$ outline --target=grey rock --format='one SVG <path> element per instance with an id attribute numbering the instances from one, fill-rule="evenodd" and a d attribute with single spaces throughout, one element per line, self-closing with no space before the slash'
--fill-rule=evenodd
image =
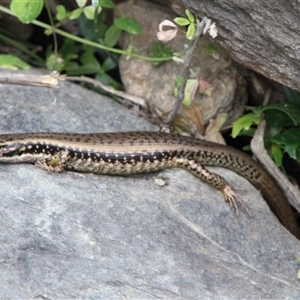
<path id="1" fill-rule="evenodd" d="M 252 213 L 252 219 L 241 208 L 238 216 L 224 201 L 220 192 L 203 183 L 184 170 L 171 169 L 157 173 L 124 177 L 74 173 L 70 172 L 50 173 L 30 165 L 4 165 L 0 166 L 0 299 L 157 299 L 251 299 L 255 298 L 300 299 L 300 287 L 297 277 L 297 259 L 300 253 L 299 242 L 282 226 L 271 212 L 257 190 L 244 179 L 232 172 L 218 168 L 211 168 L 222 175 L 238 189 L 239 194 Z M 0 85 L 0 133 L 39 131 L 62 131 L 91 132 L 133 130 L 156 130 L 156 127 L 137 117 L 116 102 L 68 82 L 62 82 L 58 89 L 5 85 Z M 154 178 L 163 178 L 167 185 L 160 187 L 154 183 Z"/>

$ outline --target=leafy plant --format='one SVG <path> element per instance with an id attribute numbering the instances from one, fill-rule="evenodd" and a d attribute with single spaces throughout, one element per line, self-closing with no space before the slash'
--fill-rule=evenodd
<path id="1" fill-rule="evenodd" d="M 270 128 L 269 132 L 265 136 L 265 143 L 271 150 L 271 155 L 279 167 L 282 167 L 282 158 L 284 153 L 286 153 L 292 158 L 299 162 L 300 162 L 300 95 L 296 92 L 288 88 L 285 88 L 285 92 L 287 97 L 287 103 L 278 103 L 265 106 L 261 106 L 256 108 L 252 107 L 248 107 L 252 112 L 245 115 L 233 123 L 232 136 L 234 137 L 241 135 L 253 136 L 255 130 L 253 125 L 259 124 L 262 115 L 263 113 Z"/>
<path id="2" fill-rule="evenodd" d="M 189 41 L 190 40 L 194 37 L 196 31 L 196 27 L 197 25 L 195 22 L 195 18 L 193 14 L 187 9 L 185 11 L 187 18 L 179 17 L 175 18 L 174 21 L 174 22 L 180 26 L 188 26 L 186 33 L 186 37 Z"/>
<path id="3" fill-rule="evenodd" d="M 24 69 L 28 69 L 29 67 L 29 65 L 27 63 L 15 56 L 6 54 L 2 54 L 1 56 L 0 54 L 0 67 L 3 68 L 14 70 L 18 69 L 19 68 Z"/>
<path id="4" fill-rule="evenodd" d="M 78 19 L 82 14 L 83 13 L 87 19 L 93 20 L 102 10 L 102 6 L 97 3 L 95 4 L 97 5 L 90 5 L 86 6 L 87 1 L 86 0 L 80 1 L 82 0 L 76 0 L 77 4 L 78 4 L 78 8 L 70 12 L 69 13 L 63 5 L 59 5 L 56 7 L 57 11 L 57 15 L 56 16 L 57 20 L 62 20 L 67 18 L 71 20 Z"/>
<path id="5" fill-rule="evenodd" d="M 150 47 L 149 53 L 150 57 L 169 57 L 173 55 L 173 52 L 171 48 L 165 45 L 158 41 L 157 41 L 153 43 L 152 43 Z M 162 62 L 153 62 L 154 65 L 158 65 Z"/>
<path id="6" fill-rule="evenodd" d="M 12 12 L 14 12 L 18 19 L 23 23 L 28 24 L 30 23 L 38 17 L 42 10 L 44 4 L 44 0 L 38 0 L 34 1 L 26 0 L 22 1 L 16 0 L 12 0 L 10 6 Z"/>
<path id="7" fill-rule="evenodd" d="M 71 49 L 77 54 L 67 56 L 63 55 L 58 47 L 56 40 L 56 35 L 58 34 L 83 45 L 93 47 L 93 51 L 94 55 L 100 55 L 104 61 L 105 66 L 102 70 L 107 69 L 107 65 L 113 66 L 106 61 L 116 61 L 115 55 L 124 54 L 130 57 L 134 57 L 150 61 L 164 61 L 172 59 L 172 55 L 161 57 L 150 57 L 139 55 L 132 50 L 132 45 L 126 50 L 115 48 L 117 42 L 122 31 L 126 31 L 131 35 L 142 34 L 142 27 L 135 20 L 129 17 L 123 16 L 119 18 L 115 18 L 113 24 L 108 27 L 103 23 L 99 23 L 104 18 L 98 17 L 103 15 L 103 8 L 116 9 L 115 4 L 110 0 L 92 0 L 92 5 L 87 5 L 87 0 L 76 0 L 78 6 L 75 10 L 69 11 L 62 5 L 58 5 L 56 16 L 57 23 L 55 24 L 47 4 L 47 0 L 21 0 L 12 0 L 10 9 L 0 5 L 0 11 L 17 17 L 22 22 L 27 24 L 32 23 L 45 29 L 45 33 L 54 37 L 54 43 L 51 51 L 47 51 L 48 56 L 46 65 L 57 70 L 67 70 L 72 60 L 80 59 L 80 57 L 88 48 L 84 49 L 76 44 L 73 44 L 74 48 L 79 47 L 80 50 Z M 59 29 L 64 19 L 76 19 L 80 22 L 84 18 L 92 22 L 88 28 L 93 28 L 94 32 L 93 39 L 89 39 L 87 34 L 82 38 Z M 45 4 L 51 24 L 47 24 L 37 20 L 37 19 L 43 8 Z M 100 36 L 99 32 L 104 32 L 103 37 Z M 106 26 L 105 30 L 98 30 L 98 27 L 102 29 Z M 93 36 L 90 30 L 89 37 Z"/>

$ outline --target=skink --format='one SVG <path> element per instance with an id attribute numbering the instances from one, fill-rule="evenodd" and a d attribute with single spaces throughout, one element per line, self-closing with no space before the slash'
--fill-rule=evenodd
<path id="1" fill-rule="evenodd" d="M 59 172 L 66 170 L 104 174 L 131 174 L 157 171 L 167 168 L 178 167 L 183 168 L 220 190 L 228 202 L 237 208 L 237 201 L 241 202 L 238 198 L 232 186 L 222 177 L 207 170 L 204 166 L 218 166 L 230 169 L 244 177 L 260 190 L 269 205 L 283 225 L 294 235 L 300 239 L 300 232 L 291 207 L 285 197 L 283 192 L 274 179 L 261 165 L 246 154 L 233 148 L 209 142 L 196 140 L 188 137 L 183 137 L 169 133 L 147 132 L 125 132 L 121 133 L 102 133 L 86 134 L 64 133 L 40 133 L 8 134 L 0 135 L 0 163 L 33 163 L 40 167 L 50 171 Z"/>

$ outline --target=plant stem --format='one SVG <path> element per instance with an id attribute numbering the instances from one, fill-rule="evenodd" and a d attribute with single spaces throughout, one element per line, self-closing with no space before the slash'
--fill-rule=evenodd
<path id="1" fill-rule="evenodd" d="M 196 32 L 191 45 L 186 52 L 186 56 L 184 62 L 184 68 L 182 73 L 182 79 L 174 105 L 167 119 L 166 124 L 170 125 L 172 124 L 177 113 L 184 98 L 184 93 L 187 81 L 189 76 L 190 70 L 190 64 L 192 57 L 197 45 L 198 40 L 202 33 L 204 28 L 207 21 L 207 19 L 205 16 L 202 21 L 198 24 Z"/>
<path id="2" fill-rule="evenodd" d="M 54 27 L 54 23 L 51 12 L 49 6 L 48 1 L 46 0 L 45 3 L 46 10 L 52 27 Z M 57 55 L 58 45 L 56 33 L 54 31 L 53 35 L 54 51 L 55 55 Z"/>
<path id="3" fill-rule="evenodd" d="M 0 32 L 0 39 L 16 48 L 17 49 L 18 49 L 29 56 L 30 57 L 34 59 L 40 64 L 44 66 L 45 64 L 44 60 L 40 57 L 31 51 L 21 43 L 10 38 L 4 35 Z"/>
<path id="4" fill-rule="evenodd" d="M 76 36 L 45 23 L 41 22 L 37 20 L 35 20 L 31 22 L 31 23 L 47 30 L 49 34 L 50 33 L 53 32 L 70 39 L 86 45 L 93 46 L 93 47 L 102 49 L 108 51 L 120 54 L 127 55 L 130 57 L 142 59 L 147 61 L 160 62 L 165 61 L 172 60 L 172 57 L 150 57 L 139 55 L 135 53 L 124 50 L 112 48 L 80 37 Z M 15 17 L 16 17 L 16 14 L 14 13 L 9 9 L 1 5 L 0 6 L 0 11 L 4 12 Z"/>

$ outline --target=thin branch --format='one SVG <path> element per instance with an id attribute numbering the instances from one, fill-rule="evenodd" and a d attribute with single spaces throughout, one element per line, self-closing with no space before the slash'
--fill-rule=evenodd
<path id="1" fill-rule="evenodd" d="M 75 77 L 61 75 L 57 72 L 53 72 L 49 75 L 34 75 L 26 74 L 4 73 L 0 73 L 0 83 L 31 86 L 51 87 L 53 88 L 58 87 L 58 80 L 64 80 L 85 82 L 93 84 L 96 87 L 98 87 L 107 92 L 127 100 L 144 108 L 147 108 L 147 103 L 144 99 L 134 95 L 121 91 L 119 91 L 110 86 L 107 86 L 96 80 L 85 76 Z"/>
<path id="2" fill-rule="evenodd" d="M 0 73 L 0 83 L 31 86 L 54 87 L 58 87 L 58 81 L 60 78 L 59 73 L 55 72 L 53 72 L 49 75 L 36 75 L 26 74 L 4 73 Z"/>
<path id="3" fill-rule="evenodd" d="M 202 34 L 206 24 L 208 20 L 205 16 L 201 22 L 197 24 L 197 29 L 194 37 L 192 41 L 192 44 L 186 52 L 186 56 L 184 62 L 184 67 L 182 77 L 182 82 L 181 82 L 177 97 L 176 98 L 175 103 L 167 119 L 166 124 L 170 125 L 172 124 L 177 113 L 184 98 L 184 94 L 185 88 L 190 72 L 190 65 L 194 51 L 195 51 L 199 38 Z"/>
<path id="4" fill-rule="evenodd" d="M 119 91 L 110 86 L 107 86 L 96 80 L 85 76 L 73 77 L 75 76 L 67 76 L 62 79 L 73 81 L 78 81 L 90 83 L 94 85 L 96 87 L 98 87 L 107 92 L 127 100 L 133 103 L 141 106 L 145 108 L 147 107 L 147 103 L 146 103 L 145 99 L 139 97 L 122 91 Z"/>

